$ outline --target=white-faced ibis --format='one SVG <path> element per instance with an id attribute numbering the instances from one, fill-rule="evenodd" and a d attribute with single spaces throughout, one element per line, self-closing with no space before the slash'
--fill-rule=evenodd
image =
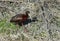
<path id="1" fill-rule="evenodd" d="M 11 18 L 10 22 L 12 22 L 21 26 L 22 26 L 24 21 L 26 21 L 29 17 L 29 15 L 27 15 L 31 12 L 30 11 L 26 11 L 25 14 L 18 14 L 14 16 Z"/>
<path id="2" fill-rule="evenodd" d="M 12 17 L 10 21 L 11 23 L 15 23 L 17 25 L 22 26 L 32 22 L 34 22 L 38 19 L 34 18 L 32 19 L 34 20 L 29 19 L 29 15 L 30 11 L 26 11 L 25 14 L 18 14 Z M 25 30 L 27 30 L 26 28 Z"/>

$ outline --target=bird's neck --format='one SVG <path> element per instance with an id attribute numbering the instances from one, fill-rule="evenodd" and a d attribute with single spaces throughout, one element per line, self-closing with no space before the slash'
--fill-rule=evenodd
<path id="1" fill-rule="evenodd" d="M 27 12 L 26 14 L 27 18 L 29 16 Z"/>

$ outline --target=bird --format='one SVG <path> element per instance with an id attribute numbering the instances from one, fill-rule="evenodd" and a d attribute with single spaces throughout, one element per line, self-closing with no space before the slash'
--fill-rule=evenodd
<path id="1" fill-rule="evenodd" d="M 21 27 L 25 21 L 29 18 L 29 15 L 27 15 L 31 12 L 30 11 L 26 11 L 25 14 L 23 14 L 21 13 L 14 16 L 10 19 L 10 22 L 16 24 L 20 25 Z"/>
<path id="2" fill-rule="evenodd" d="M 30 16 L 29 15 L 30 11 L 26 11 L 25 14 L 23 14 L 21 13 L 14 16 L 10 19 L 10 22 L 15 24 L 16 25 L 20 26 L 24 26 L 24 31 L 27 32 L 28 32 L 27 28 L 23 25 L 28 25 L 26 24 L 37 21 L 37 18 L 36 17 L 32 18 L 32 21 L 31 18 L 29 19 Z M 19 29 L 19 28 L 18 27 L 18 29 Z"/>
<path id="3" fill-rule="evenodd" d="M 25 14 L 23 14 L 21 13 L 14 16 L 10 19 L 10 22 L 15 24 L 16 25 L 22 26 L 32 22 L 38 21 L 37 18 L 38 17 L 33 17 L 32 19 L 28 17 L 31 17 L 29 15 L 30 11 L 26 11 Z"/>

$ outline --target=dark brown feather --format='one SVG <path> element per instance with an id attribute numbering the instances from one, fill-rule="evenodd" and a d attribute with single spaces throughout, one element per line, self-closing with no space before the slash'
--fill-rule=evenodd
<path id="1" fill-rule="evenodd" d="M 19 25 L 20 23 L 22 25 L 24 21 L 26 21 L 29 17 L 28 13 L 31 13 L 28 11 L 27 10 L 25 14 L 18 14 L 12 17 L 10 21 L 10 22 L 14 22 L 14 23 Z"/>

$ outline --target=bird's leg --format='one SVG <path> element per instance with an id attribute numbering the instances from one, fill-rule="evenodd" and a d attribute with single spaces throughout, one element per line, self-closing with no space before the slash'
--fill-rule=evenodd
<path id="1" fill-rule="evenodd" d="M 16 27 L 19 27 L 18 23 L 16 23 Z"/>
<path id="2" fill-rule="evenodd" d="M 23 26 L 23 23 L 20 24 Z"/>
<path id="3" fill-rule="evenodd" d="M 27 28 L 25 26 L 24 31 L 24 32 L 28 32 Z"/>
<path id="4" fill-rule="evenodd" d="M 24 32 L 28 32 L 27 29 L 23 24 L 22 22 L 22 26 L 24 27 Z"/>
<path id="5" fill-rule="evenodd" d="M 17 26 L 16 33 L 17 33 L 19 29 L 19 26 L 16 22 L 16 28 Z"/>

